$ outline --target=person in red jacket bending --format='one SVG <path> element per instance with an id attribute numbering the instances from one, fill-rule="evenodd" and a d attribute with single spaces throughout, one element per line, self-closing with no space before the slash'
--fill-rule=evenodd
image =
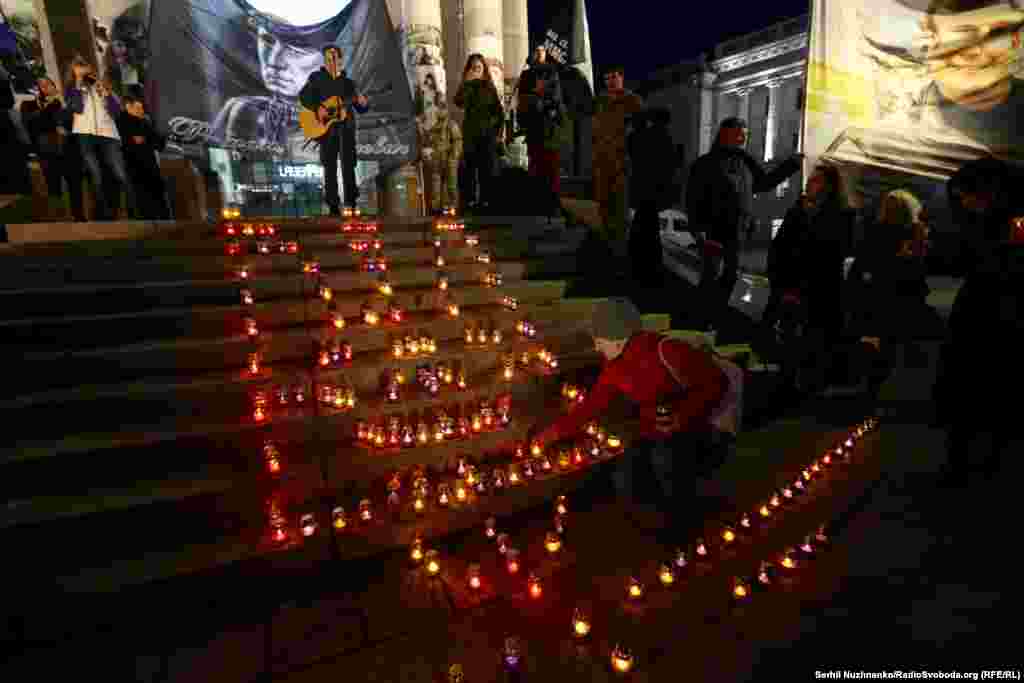
<path id="1" fill-rule="evenodd" d="M 617 395 L 623 395 L 640 406 L 640 439 L 624 456 L 613 478 L 620 494 L 633 494 L 633 467 L 643 461 L 649 461 L 668 511 L 675 516 L 682 512 L 676 498 L 682 486 L 696 478 L 698 464 L 695 460 L 709 446 L 711 434 L 716 431 L 735 432 L 742 388 L 742 372 L 735 366 L 685 342 L 642 330 L 640 312 L 627 299 L 610 299 L 600 304 L 593 318 L 594 345 L 608 360 L 595 385 L 582 405 L 542 431 L 536 439 L 545 445 L 574 436 L 590 421 L 599 417 Z"/>

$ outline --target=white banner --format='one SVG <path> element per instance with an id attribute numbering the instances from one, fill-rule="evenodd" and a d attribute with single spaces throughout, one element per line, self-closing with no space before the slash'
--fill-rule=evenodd
<path id="1" fill-rule="evenodd" d="M 811 165 L 821 159 L 837 164 L 854 184 L 854 198 L 872 202 L 882 190 L 901 185 L 917 189 L 925 201 L 939 194 L 935 189 L 966 161 L 989 154 L 1015 162 L 1024 162 L 1024 87 L 1021 43 L 1024 9 L 1020 0 L 812 0 L 804 149 Z"/>

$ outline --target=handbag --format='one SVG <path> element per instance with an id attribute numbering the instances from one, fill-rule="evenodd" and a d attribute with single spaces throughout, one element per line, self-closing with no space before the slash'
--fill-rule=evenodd
<path id="1" fill-rule="evenodd" d="M 712 353 L 711 358 L 726 375 L 728 382 L 728 386 L 722 399 L 712 411 L 707 422 L 719 431 L 735 435 L 740 431 L 742 410 L 743 371 L 736 365 Z M 658 350 L 659 359 L 662 365 L 683 391 L 687 390 L 688 386 L 681 378 L 676 370 L 666 359 L 664 353 L 664 345 L 670 339 L 664 338 L 659 341 Z"/>

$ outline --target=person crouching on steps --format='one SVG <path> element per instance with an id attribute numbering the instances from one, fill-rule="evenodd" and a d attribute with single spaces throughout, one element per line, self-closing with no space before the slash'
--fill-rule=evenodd
<path id="1" fill-rule="evenodd" d="M 685 486 L 694 484 L 700 468 L 708 463 L 694 460 L 708 453 L 715 431 L 736 433 L 743 378 L 739 368 L 685 342 L 642 330 L 640 313 L 628 299 L 602 300 L 593 316 L 593 333 L 597 350 L 608 359 L 595 385 L 582 405 L 557 420 L 538 435 L 537 440 L 544 446 L 576 435 L 588 422 L 599 417 L 617 395 L 623 395 L 640 406 L 640 439 L 625 455 L 613 479 L 618 493 L 636 498 L 632 471 L 640 462 L 649 463 L 657 480 L 662 506 L 677 534 L 683 532 L 686 524 L 693 521 L 693 489 L 685 491 Z"/>
<path id="2" fill-rule="evenodd" d="M 166 147 L 166 137 L 158 133 L 146 114 L 143 102 L 135 96 L 122 97 L 123 109 L 116 122 L 121 137 L 127 174 L 132 185 L 138 217 L 147 220 L 168 220 L 170 216 L 167 204 L 165 186 L 157 160 L 157 154 Z"/>

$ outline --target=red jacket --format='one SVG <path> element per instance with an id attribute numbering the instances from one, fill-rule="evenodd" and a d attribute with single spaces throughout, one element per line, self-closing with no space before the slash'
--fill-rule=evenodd
<path id="1" fill-rule="evenodd" d="M 539 436 L 541 442 L 550 443 L 574 436 L 586 423 L 599 417 L 619 392 L 640 405 L 640 428 L 642 438 L 661 440 L 670 436 L 655 429 L 656 409 L 659 404 L 669 405 L 679 418 L 682 431 L 697 431 L 709 428 L 708 421 L 713 411 L 723 399 L 728 388 L 728 378 L 708 353 L 695 348 L 686 342 L 668 339 L 663 346 L 665 359 L 686 386 L 682 387 L 665 367 L 659 356 L 659 344 L 665 337 L 654 333 L 642 332 L 631 337 L 620 356 L 606 364 L 595 385 L 581 406 L 560 418 Z"/>

